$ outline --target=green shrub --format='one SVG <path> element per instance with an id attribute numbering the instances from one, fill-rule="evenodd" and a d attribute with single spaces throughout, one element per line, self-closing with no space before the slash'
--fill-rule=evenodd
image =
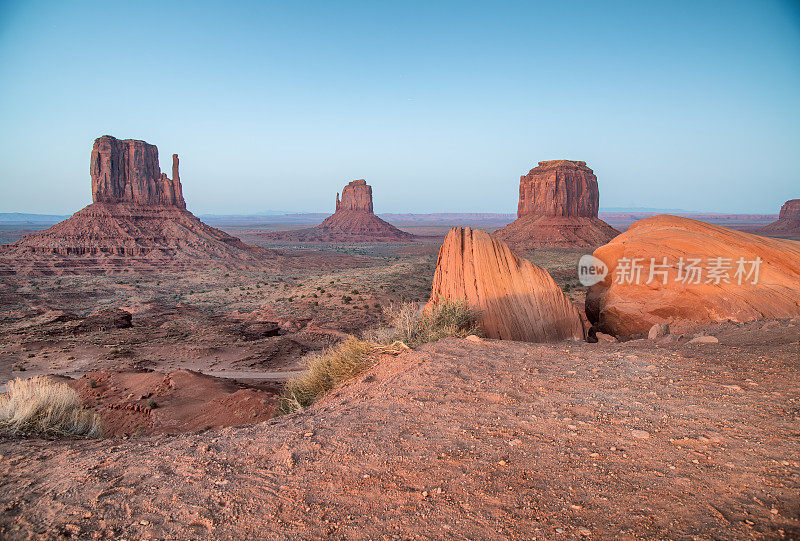
<path id="1" fill-rule="evenodd" d="M 7 383 L 8 391 L 0 397 L 0 428 L 13 433 L 31 433 L 49 436 L 65 436 L 98 437 L 102 436 L 102 420 L 96 413 L 82 406 L 79 395 L 68 384 L 55 382 L 44 376 L 38 376 L 27 380 L 16 379 Z"/>

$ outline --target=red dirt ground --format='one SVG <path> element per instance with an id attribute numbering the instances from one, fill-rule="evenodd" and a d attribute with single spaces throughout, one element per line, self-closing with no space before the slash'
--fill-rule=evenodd
<path id="1" fill-rule="evenodd" d="M 688 344 L 688 337 L 592 344 L 575 342 L 541 345 L 512 342 L 447 339 L 395 357 L 382 357 L 375 368 L 336 391 L 307 411 L 250 426 L 198 433 L 91 441 L 3 438 L 0 442 L 0 538 L 157 538 L 516 539 L 607 538 L 735 539 L 800 538 L 800 320 L 718 325 L 707 329 L 720 343 Z"/>

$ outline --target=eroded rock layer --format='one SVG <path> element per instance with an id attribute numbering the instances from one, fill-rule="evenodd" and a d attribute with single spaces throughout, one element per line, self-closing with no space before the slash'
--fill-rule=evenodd
<path id="1" fill-rule="evenodd" d="M 579 312 L 547 272 L 527 260 L 516 257 L 505 244 L 493 238 L 485 231 L 457 227 L 450 230 L 440 250 L 428 307 L 446 300 L 466 301 L 480 312 L 480 323 L 485 335 L 490 338 L 536 342 L 549 342 L 567 339 L 583 339 L 584 329 Z"/>
<path id="2" fill-rule="evenodd" d="M 672 330 L 704 323 L 728 321 L 740 322 L 768 318 L 788 318 L 800 315 L 800 242 L 767 238 L 677 216 L 659 215 L 635 222 L 628 230 L 595 251 L 594 255 L 607 265 L 608 273 L 603 281 L 589 288 L 586 300 L 586 315 L 599 331 L 623 337 L 646 335 L 654 324 L 669 323 Z"/>

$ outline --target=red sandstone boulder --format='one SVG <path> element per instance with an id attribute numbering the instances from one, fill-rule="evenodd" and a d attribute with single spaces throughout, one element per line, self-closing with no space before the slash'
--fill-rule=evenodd
<path id="1" fill-rule="evenodd" d="M 414 240 L 414 235 L 403 231 L 376 216 L 373 211 L 372 188 L 362 179 L 349 182 L 342 190 L 341 201 L 337 192 L 335 213 L 324 220 L 319 226 L 299 230 L 264 233 L 259 236 L 266 239 L 314 242 L 393 242 Z"/>
<path id="2" fill-rule="evenodd" d="M 516 257 L 505 244 L 493 238 L 485 231 L 456 227 L 448 233 L 440 250 L 428 307 L 444 300 L 465 301 L 481 312 L 480 324 L 486 336 L 490 338 L 536 342 L 546 342 L 584 338 L 584 328 L 578 311 L 547 272 L 527 260 Z"/>
<path id="3" fill-rule="evenodd" d="M 517 250 L 528 250 L 541 247 L 583 247 L 603 244 L 618 234 L 616 230 L 598 218 L 599 194 L 597 179 L 592 170 L 583 161 L 555 160 L 541 162 L 527 174 L 520 178 L 518 220 L 495 232 L 495 236 L 508 243 Z"/>
<path id="4" fill-rule="evenodd" d="M 654 324 L 669 324 L 672 329 L 684 330 L 704 323 L 730 321 L 740 322 L 765 318 L 790 318 L 800 314 L 800 242 L 766 238 L 681 217 L 660 215 L 638 221 L 608 244 L 597 249 L 593 254 L 608 266 L 608 273 L 603 281 L 589 288 L 586 300 L 586 314 L 597 330 L 622 337 L 645 336 Z"/>
<path id="5" fill-rule="evenodd" d="M 782 207 L 780 211 L 778 220 L 756 231 L 757 233 L 769 235 L 794 237 L 800 235 L 800 199 L 794 199 L 786 202 Z"/>

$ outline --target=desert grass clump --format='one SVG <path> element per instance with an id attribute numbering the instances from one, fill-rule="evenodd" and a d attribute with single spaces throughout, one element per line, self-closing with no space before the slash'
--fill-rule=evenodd
<path id="1" fill-rule="evenodd" d="M 289 380 L 285 387 L 280 408 L 283 413 L 290 413 L 303 410 L 326 394 L 337 385 L 358 375 L 363 372 L 372 365 L 372 354 L 376 352 L 374 344 L 353 337 L 349 338 L 319 353 L 312 354 L 303 359 L 307 368 L 306 372 Z"/>
<path id="2" fill-rule="evenodd" d="M 462 337 L 481 334 L 479 323 L 479 312 L 468 305 L 467 301 L 454 301 L 446 300 L 436 304 L 428 310 L 424 310 L 424 305 L 408 302 L 389 308 L 387 313 L 391 330 L 389 334 L 389 339 L 400 341 L 413 347 L 447 337 Z"/>
<path id="3" fill-rule="evenodd" d="M 48 436 L 102 437 L 102 420 L 96 413 L 83 407 L 77 392 L 64 383 L 55 382 L 44 376 L 37 376 L 26 380 L 16 379 L 7 383 L 8 391 L 0 396 L 0 429 L 17 434 L 38 434 Z"/>

